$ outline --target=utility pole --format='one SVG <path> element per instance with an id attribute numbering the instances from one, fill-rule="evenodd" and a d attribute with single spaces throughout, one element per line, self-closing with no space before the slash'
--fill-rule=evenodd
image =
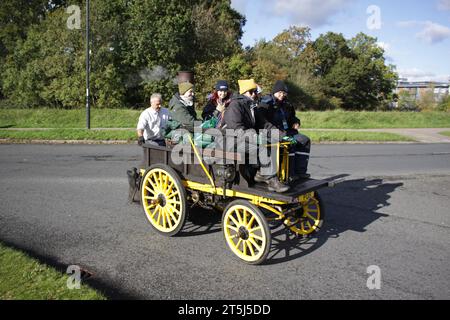
<path id="1" fill-rule="evenodd" d="M 90 63 L 89 32 L 89 26 L 90 28 L 89 21 L 90 1 L 86 0 L 86 123 L 87 129 L 90 129 L 90 86 L 89 82 L 90 74 Z"/>

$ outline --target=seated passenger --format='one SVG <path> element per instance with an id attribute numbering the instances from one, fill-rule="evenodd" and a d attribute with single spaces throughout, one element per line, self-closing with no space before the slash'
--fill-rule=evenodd
<path id="1" fill-rule="evenodd" d="M 216 128 L 220 128 L 222 123 L 223 115 L 225 110 L 228 106 L 231 100 L 232 93 L 229 89 L 227 81 L 223 80 L 219 80 L 216 84 L 213 92 L 211 97 L 208 102 L 203 111 L 202 116 L 203 121 L 209 120 L 214 117 L 217 118 Z"/>
<path id="2" fill-rule="evenodd" d="M 256 154 L 263 149 L 263 152 L 267 151 L 263 143 L 258 147 L 258 143 L 249 143 L 246 139 L 246 135 L 248 138 L 248 133 L 252 134 L 259 125 L 255 113 L 257 93 L 257 85 L 253 79 L 248 80 L 239 80 L 239 91 L 240 95 L 233 97 L 223 116 L 223 122 L 222 129 L 233 129 L 237 138 L 236 144 L 238 149 L 244 145 L 246 154 Z M 286 192 L 290 187 L 280 182 L 277 176 L 276 152 L 272 152 L 268 159 L 268 163 L 261 165 L 259 170 L 254 178 L 256 182 L 262 182 L 267 183 L 270 191 L 280 192 Z"/>
<path id="3" fill-rule="evenodd" d="M 169 103 L 169 110 L 172 118 L 171 121 L 171 129 L 182 128 L 192 132 L 194 131 L 194 122 L 198 121 L 196 112 L 194 106 L 194 85 L 188 82 L 183 82 L 178 85 L 179 92 L 174 95 L 171 99 Z"/>
<path id="4" fill-rule="evenodd" d="M 301 125 L 300 119 L 296 117 L 295 108 L 287 101 L 288 89 L 284 81 L 278 80 L 273 87 L 272 93 L 263 97 L 262 98 L 258 108 L 258 113 L 274 126 L 280 130 L 284 131 L 287 136 L 290 137 L 295 144 L 291 148 L 290 153 L 294 154 L 290 172 L 290 180 L 292 181 L 309 178 L 310 176 L 307 172 L 310 151 L 311 143 L 310 139 L 305 135 L 299 133 L 298 131 Z"/>
<path id="5" fill-rule="evenodd" d="M 138 144 L 141 145 L 144 143 L 149 143 L 154 145 L 165 146 L 164 134 L 167 123 L 169 119 L 169 110 L 161 107 L 162 101 L 162 96 L 158 93 L 154 93 L 150 99 L 150 107 L 143 111 L 140 116 L 137 126 Z"/>

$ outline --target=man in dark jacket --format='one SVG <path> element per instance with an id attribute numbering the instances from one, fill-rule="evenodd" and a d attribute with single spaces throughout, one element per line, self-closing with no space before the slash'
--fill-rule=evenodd
<path id="1" fill-rule="evenodd" d="M 286 85 L 283 81 L 279 80 L 275 84 L 273 88 L 272 93 L 263 97 L 257 111 L 258 115 L 263 118 L 267 119 L 270 125 L 266 124 L 266 128 L 275 127 L 285 132 L 285 133 L 295 144 L 290 151 L 291 162 L 290 169 L 290 180 L 292 181 L 300 179 L 305 179 L 311 177 L 307 172 L 311 143 L 310 139 L 306 136 L 298 132 L 301 125 L 300 119 L 296 117 L 295 109 L 287 100 L 288 89 Z"/>
<path id="2" fill-rule="evenodd" d="M 194 130 L 194 122 L 198 121 L 196 112 L 194 106 L 194 88 L 193 84 L 187 82 L 183 82 L 178 85 L 180 91 L 174 95 L 171 99 L 169 103 L 169 110 L 171 115 L 172 127 L 176 127 L 185 129 L 191 132 L 195 131 Z"/>
<path id="3" fill-rule="evenodd" d="M 255 112 L 257 104 L 257 86 L 254 79 L 248 80 L 239 80 L 239 95 L 233 97 L 229 105 L 224 114 L 223 119 L 222 129 L 230 130 L 234 130 L 234 134 L 237 138 L 237 145 L 238 151 L 244 149 L 247 154 L 256 155 L 259 150 L 260 161 L 261 159 L 261 154 L 267 154 L 267 150 L 264 146 L 265 142 L 260 143 L 259 149 L 257 141 L 250 142 L 245 139 L 252 135 L 256 135 L 256 129 L 264 124 L 258 122 L 265 120 L 259 117 Z M 267 160 L 266 164 L 261 164 L 260 169 L 254 178 L 256 182 L 262 182 L 267 183 L 270 191 L 280 192 L 285 192 L 290 188 L 279 181 L 277 175 L 276 156 L 276 152 L 272 152 Z M 271 138 L 276 139 L 277 134 L 273 134 Z M 275 133 L 279 133 L 277 129 Z"/>

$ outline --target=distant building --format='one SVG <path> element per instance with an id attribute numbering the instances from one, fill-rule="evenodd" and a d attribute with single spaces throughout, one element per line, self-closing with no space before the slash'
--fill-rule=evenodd
<path id="1" fill-rule="evenodd" d="M 427 92 L 433 91 L 434 96 L 435 100 L 439 101 L 449 94 L 450 82 L 433 82 L 429 81 L 419 82 L 408 82 L 407 79 L 401 78 L 398 83 L 396 88 L 395 93 L 399 94 L 400 93 L 406 91 L 412 96 L 410 97 L 415 97 L 416 102 L 421 96 Z"/>

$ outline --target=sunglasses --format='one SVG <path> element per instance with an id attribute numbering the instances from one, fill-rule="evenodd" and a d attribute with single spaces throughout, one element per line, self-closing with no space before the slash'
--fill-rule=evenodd
<path id="1" fill-rule="evenodd" d="M 250 90 L 248 91 L 250 95 L 257 94 L 258 93 L 257 90 Z"/>

